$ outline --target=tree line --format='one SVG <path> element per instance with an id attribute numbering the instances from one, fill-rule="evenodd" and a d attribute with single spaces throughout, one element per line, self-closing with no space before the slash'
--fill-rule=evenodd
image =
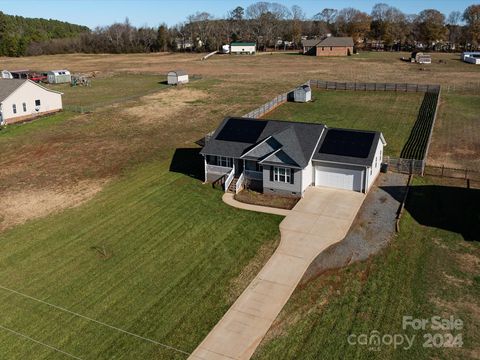
<path id="1" fill-rule="evenodd" d="M 416 14 L 405 14 L 397 8 L 384 3 L 375 4 L 369 14 L 351 7 L 341 9 L 325 8 L 309 19 L 300 6 L 295 5 L 290 8 L 276 2 L 256 2 L 245 8 L 238 6 L 219 19 L 206 12 L 198 12 L 187 17 L 185 21 L 174 26 L 163 24 L 158 27 L 134 27 L 128 21 L 94 29 L 90 31 L 82 31 L 65 36 L 31 39 L 26 43 L 24 54 L 31 55 L 81 52 L 88 53 L 123 53 L 169 51 L 212 51 L 220 49 L 222 45 L 238 40 L 256 42 L 260 51 L 269 48 L 299 48 L 303 39 L 331 34 L 335 36 L 352 36 L 357 47 L 391 50 L 407 50 L 418 48 L 449 51 L 478 49 L 480 44 L 480 5 L 471 5 L 462 11 L 453 11 L 447 16 L 434 9 L 426 9 Z"/>
<path id="2" fill-rule="evenodd" d="M 33 43 L 43 42 L 55 38 L 72 38 L 78 35 L 89 31 L 88 27 L 73 24 L 56 20 L 51 20 L 36 18 L 28 18 L 17 16 L 7 15 L 0 11 L 0 56 L 21 56 L 26 54 L 29 46 Z"/>

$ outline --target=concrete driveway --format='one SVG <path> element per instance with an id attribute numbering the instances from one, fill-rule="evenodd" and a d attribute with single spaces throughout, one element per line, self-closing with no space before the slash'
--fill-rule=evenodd
<path id="1" fill-rule="evenodd" d="M 288 300 L 310 264 L 322 251 L 331 245 L 340 241 L 345 237 L 365 197 L 364 194 L 345 190 L 311 187 L 306 192 L 303 197 L 280 224 L 281 238 L 279 247 L 258 274 L 223 317 L 195 350 L 189 358 L 193 360 L 223 360 L 230 359 L 245 360 L 250 358 L 275 319 Z"/>

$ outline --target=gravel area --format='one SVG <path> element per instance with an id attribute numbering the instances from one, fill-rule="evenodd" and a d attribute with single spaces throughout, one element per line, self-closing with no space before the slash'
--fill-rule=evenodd
<path id="1" fill-rule="evenodd" d="M 357 261 L 361 261 L 378 252 L 388 244 L 395 232 L 395 222 L 396 214 L 405 190 L 405 186 L 408 179 L 407 175 L 389 172 L 391 173 L 381 174 L 374 186 L 370 191 L 360 209 L 347 235 L 343 241 L 332 246 L 321 253 L 312 263 L 302 279 L 303 283 L 327 270 L 341 267 Z"/>

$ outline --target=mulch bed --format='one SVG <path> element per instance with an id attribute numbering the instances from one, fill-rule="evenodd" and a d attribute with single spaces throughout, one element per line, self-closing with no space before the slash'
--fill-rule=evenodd
<path id="1" fill-rule="evenodd" d="M 285 209 L 289 210 L 293 208 L 299 200 L 299 198 L 288 197 L 284 196 L 272 195 L 268 195 L 257 192 L 250 190 L 244 190 L 234 196 L 234 198 L 238 201 L 254 205 L 258 205 L 271 207 Z"/>

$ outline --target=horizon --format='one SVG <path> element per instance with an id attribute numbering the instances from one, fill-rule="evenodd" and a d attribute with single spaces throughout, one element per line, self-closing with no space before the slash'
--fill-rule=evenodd
<path id="1" fill-rule="evenodd" d="M 216 18 L 225 17 L 228 12 L 238 6 L 245 8 L 258 1 L 250 0 L 229 1 L 215 0 L 76 0 L 47 0 L 43 1 L 27 0 L 0 0 L 0 11 L 6 14 L 34 18 L 50 18 L 75 24 L 88 26 L 91 30 L 98 26 L 104 26 L 124 21 L 127 17 L 133 26 L 139 27 L 144 26 L 156 27 L 163 23 L 171 26 L 186 21 L 187 16 L 199 12 L 208 12 Z M 370 14 L 372 8 L 375 4 L 383 2 L 396 7 L 406 14 L 417 14 L 423 10 L 431 8 L 440 11 L 447 17 L 453 10 L 462 12 L 470 5 L 476 2 L 462 0 L 456 1 L 440 1 L 426 0 L 420 3 L 414 0 L 374 1 L 364 1 L 358 0 L 348 1 L 342 0 L 338 1 L 286 0 L 284 1 L 275 1 L 290 8 L 294 5 L 299 5 L 305 13 L 307 18 L 311 18 L 325 8 L 343 9 L 341 8 L 352 7 Z M 69 11 L 59 12 L 53 17 L 49 14 L 43 14 L 44 9 L 58 8 L 60 4 Z"/>

